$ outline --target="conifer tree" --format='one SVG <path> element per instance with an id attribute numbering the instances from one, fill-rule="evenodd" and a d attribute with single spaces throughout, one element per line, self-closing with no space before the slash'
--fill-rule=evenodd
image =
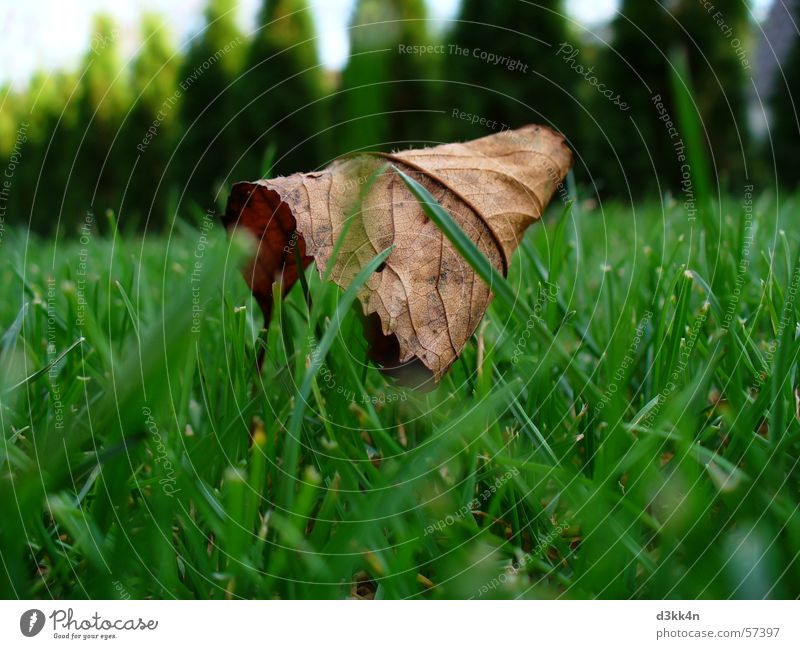
<path id="1" fill-rule="evenodd" d="M 205 208 L 215 207 L 220 198 L 220 190 L 236 164 L 244 148 L 236 135 L 238 131 L 236 123 L 238 108 L 236 85 L 242 65 L 246 42 L 236 24 L 236 0 L 209 0 L 205 12 L 206 26 L 202 33 L 193 39 L 178 77 L 178 87 L 181 92 L 180 113 L 181 137 L 177 150 L 179 158 L 179 178 L 185 192 L 183 197 Z"/>
<path id="2" fill-rule="evenodd" d="M 598 66 L 598 75 L 607 86 L 620 94 L 629 110 L 622 110 L 597 93 L 593 98 L 593 112 L 598 121 L 589 150 L 589 170 L 601 193 L 627 198 L 667 189 L 661 182 L 675 166 L 675 154 L 671 147 L 667 126 L 660 118 L 655 102 L 659 100 L 665 108 L 664 116 L 674 121 L 677 117 L 671 102 L 672 93 L 668 61 L 674 41 L 675 24 L 661 5 L 666 0 L 623 0 L 618 14 L 611 23 L 612 38 L 610 46 L 602 51 Z"/>
<path id="3" fill-rule="evenodd" d="M 714 13 L 694 0 L 625 0 L 612 24 L 612 46 L 604 50 L 599 68 L 604 82 L 620 91 L 630 109 L 623 112 L 596 96 L 594 113 L 601 123 L 590 149 L 593 156 L 591 168 L 605 193 L 639 196 L 656 190 L 676 192 L 680 182 L 682 162 L 678 151 L 683 132 L 673 98 L 672 77 L 673 58 L 678 51 L 687 58 L 693 100 L 705 130 L 706 144 L 722 181 L 740 175 L 743 167 L 743 149 L 747 151 L 746 94 L 746 68 L 741 59 L 741 44 L 747 41 L 747 7 L 744 0 L 722 0 L 716 3 Z M 724 17 L 724 25 L 719 25 L 717 13 Z M 678 131 L 669 131 L 670 122 Z"/>
<path id="4" fill-rule="evenodd" d="M 560 44 L 568 43 L 576 50 L 580 49 L 568 31 L 564 3 L 560 0 L 540 0 L 535 3 L 513 0 L 502 2 L 486 2 L 482 0 L 464 0 L 450 37 L 444 77 L 451 83 L 446 92 L 454 107 L 489 121 L 515 128 L 530 123 L 547 124 L 569 135 L 575 128 L 576 104 L 575 95 L 579 78 L 573 69 L 574 59 L 568 60 L 568 49 Z M 459 120 L 452 120 L 454 134 L 463 138 L 486 134 L 486 128 Z M 494 62 L 506 56 L 505 63 Z"/>
<path id="5" fill-rule="evenodd" d="M 335 130 L 337 140 L 343 141 L 348 149 L 388 149 L 424 143 L 430 140 L 435 120 L 426 112 L 437 108 L 437 89 L 434 83 L 443 54 L 434 52 L 420 54 L 418 48 L 432 45 L 424 0 L 358 0 L 350 24 L 350 57 L 342 75 L 341 91 L 338 97 L 338 124 Z"/>
<path id="6" fill-rule="evenodd" d="M 150 225 L 163 222 L 167 217 L 165 213 L 168 195 L 172 188 L 170 173 L 177 162 L 169 161 L 178 137 L 178 114 L 180 97 L 178 93 L 177 78 L 179 63 L 162 20 L 157 15 L 149 14 L 143 17 L 140 29 L 142 41 L 141 48 L 132 63 L 132 74 L 133 88 L 138 94 L 126 125 L 126 149 L 134 153 L 139 162 L 131 166 L 130 188 L 126 197 L 126 205 L 137 217 L 146 219 Z"/>
<path id="7" fill-rule="evenodd" d="M 323 92 L 323 79 L 316 48 L 316 33 L 307 0 L 264 0 L 259 13 L 257 30 L 248 48 L 245 68 L 238 84 L 239 94 L 241 138 L 247 152 L 239 174 L 250 178 L 257 177 L 267 171 L 261 168 L 266 150 L 272 144 L 275 148 L 275 164 L 272 173 L 289 173 L 310 170 L 323 164 L 326 120 L 320 102 Z"/>

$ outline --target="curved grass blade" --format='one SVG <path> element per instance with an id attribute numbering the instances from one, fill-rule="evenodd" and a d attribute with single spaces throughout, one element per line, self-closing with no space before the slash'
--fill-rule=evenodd
<path id="1" fill-rule="evenodd" d="M 422 185 L 395 167 L 394 169 L 415 197 L 427 216 L 438 227 L 484 282 L 489 286 L 496 296 L 507 308 L 520 325 L 526 327 L 532 323 L 533 329 L 543 342 L 555 352 L 560 362 L 564 364 L 566 372 L 589 393 L 592 398 L 599 400 L 603 393 L 582 370 L 573 362 L 573 358 L 558 342 L 550 330 L 534 315 L 526 304 L 517 298 L 511 285 L 489 261 L 449 214 Z"/>
<path id="2" fill-rule="evenodd" d="M 47 364 L 21 381 L 7 389 L 6 392 L 10 392 L 28 383 L 34 382 L 38 379 L 45 375 L 71 352 L 85 341 L 85 337 L 80 337 L 73 342 L 70 346 L 63 351 L 55 358 Z"/>
<path id="3" fill-rule="evenodd" d="M 293 479 L 283 480 L 283 492 L 282 505 L 287 511 L 291 511 L 294 498 L 294 477 L 297 471 L 300 443 L 300 432 L 303 416 L 311 390 L 313 379 L 321 367 L 339 329 L 343 319 L 355 300 L 358 292 L 372 274 L 386 259 L 395 247 L 391 246 L 374 257 L 356 276 L 341 298 L 331 323 L 323 335 L 312 356 L 310 365 L 306 371 L 296 398 L 289 424 L 286 445 L 284 472 Z"/>

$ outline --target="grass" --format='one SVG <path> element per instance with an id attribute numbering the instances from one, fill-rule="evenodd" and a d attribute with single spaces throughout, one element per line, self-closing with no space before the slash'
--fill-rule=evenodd
<path id="1" fill-rule="evenodd" d="M 513 299 L 495 298 L 477 334 L 436 390 L 422 395 L 396 388 L 369 364 L 352 297 L 307 271 L 310 309 L 299 284 L 277 309 L 267 333 L 238 271 L 243 245 L 228 241 L 218 225 L 177 223 L 170 237 L 105 235 L 66 242 L 41 241 L 7 231 L 0 270 L 0 508 L 0 596 L 29 598 L 341 598 L 600 597 L 604 598 L 797 597 L 800 593 L 798 490 L 800 435 L 795 394 L 800 240 L 791 220 L 798 201 L 755 195 L 751 213 L 743 208 L 744 196 L 733 196 L 710 208 L 718 241 L 675 200 L 632 206 L 576 204 L 570 212 L 555 206 L 545 223 L 531 229 L 514 259 L 507 282 Z M 259 377 L 254 358 L 265 348 L 264 372 Z"/>

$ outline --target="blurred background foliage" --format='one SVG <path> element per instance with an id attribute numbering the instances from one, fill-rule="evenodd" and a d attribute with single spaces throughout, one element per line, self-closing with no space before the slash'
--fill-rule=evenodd
<path id="1" fill-rule="evenodd" d="M 318 56 L 317 27 L 306 0 L 264 0 L 251 34 L 237 27 L 237 0 L 208 0 L 204 28 L 180 48 L 157 15 L 147 14 L 141 20 L 141 44 L 127 62 L 120 54 L 113 19 L 98 15 L 86 56 L 76 69 L 38 73 L 26 87 L 1 87 L 0 156 L 5 164 L 23 147 L 27 163 L 17 168 L 6 211 L 21 226 L 44 234 L 75 233 L 86 211 L 114 210 L 123 229 L 159 228 L 171 222 L 181 204 L 218 209 L 232 181 L 318 169 L 339 155 L 358 149 L 382 150 L 477 137 L 501 128 L 539 121 L 563 131 L 576 153 L 575 177 L 590 197 L 625 199 L 680 192 L 681 171 L 670 132 L 660 120 L 652 98 L 661 95 L 669 117 L 676 118 L 670 76 L 675 54 L 685 56 L 716 180 L 723 189 L 748 182 L 793 187 L 799 178 L 792 156 L 800 137 L 792 99 L 800 49 L 797 42 L 774 74 L 778 78 L 769 97 L 759 97 L 755 55 L 763 27 L 753 20 L 747 0 L 715 0 L 713 13 L 696 0 L 624 0 L 611 23 L 591 31 L 576 23 L 560 0 L 538 2 L 463 0 L 455 18 L 442 24 L 431 21 L 424 0 L 357 0 L 350 19 L 350 55 L 342 71 L 325 69 Z M 453 117 L 454 108 L 485 119 L 483 124 Z M 515 66 L 491 64 L 483 55 L 506 57 Z M 440 46 L 422 55 L 408 53 L 410 47 Z M 606 96 L 614 92 L 627 107 L 624 111 Z M 263 168 L 266 159 L 274 160 L 273 170 Z M 762 127 L 767 113 L 771 131 Z"/>

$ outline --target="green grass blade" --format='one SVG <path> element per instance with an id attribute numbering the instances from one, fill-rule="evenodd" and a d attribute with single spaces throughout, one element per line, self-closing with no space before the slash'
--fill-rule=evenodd
<path id="1" fill-rule="evenodd" d="M 310 365 L 306 371 L 301 385 L 295 397 L 295 403 L 288 427 L 284 463 L 284 475 L 281 501 L 285 509 L 291 513 L 294 499 L 294 483 L 299 458 L 301 425 L 314 378 L 322 365 L 338 331 L 343 319 L 355 300 L 358 292 L 367 280 L 391 253 L 394 248 L 393 245 L 375 256 L 357 275 L 341 297 L 333 319 L 316 348 L 312 357 Z"/>
<path id="2" fill-rule="evenodd" d="M 443 233 L 479 276 L 490 288 L 509 311 L 519 325 L 525 327 L 530 326 L 555 353 L 565 366 L 565 371 L 573 377 L 595 399 L 601 398 L 602 392 L 582 370 L 573 362 L 573 358 L 556 340 L 546 326 L 521 300 L 517 300 L 513 288 L 446 211 L 422 185 L 395 167 L 395 170 L 417 200 L 427 216 Z"/>

